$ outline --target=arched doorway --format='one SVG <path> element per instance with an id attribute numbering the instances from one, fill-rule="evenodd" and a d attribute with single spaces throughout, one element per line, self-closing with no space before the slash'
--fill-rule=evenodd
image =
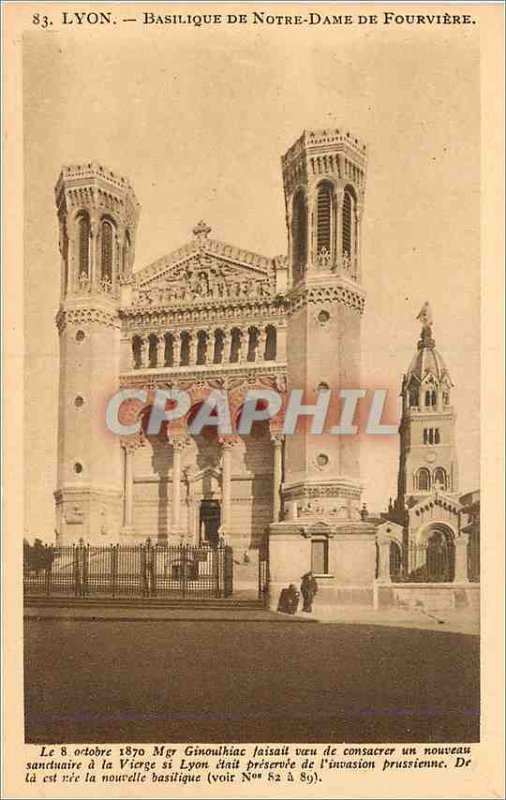
<path id="1" fill-rule="evenodd" d="M 221 523 L 221 509 L 219 501 L 214 499 L 203 499 L 200 504 L 199 519 L 199 534 L 200 542 L 208 544 L 213 547 L 217 546 L 219 542 L 219 530 Z"/>
<path id="2" fill-rule="evenodd" d="M 429 582 L 451 582 L 454 580 L 455 568 L 455 549 L 453 535 L 444 526 L 429 529 L 426 545 L 426 557 L 425 561 L 426 573 L 426 580 Z"/>

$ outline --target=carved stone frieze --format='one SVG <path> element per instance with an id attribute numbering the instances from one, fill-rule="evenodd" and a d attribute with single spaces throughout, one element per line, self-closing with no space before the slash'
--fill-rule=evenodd
<path id="1" fill-rule="evenodd" d="M 59 309 L 56 316 L 56 323 L 59 333 L 63 331 L 67 325 L 78 325 L 92 323 L 96 322 L 107 327 L 117 328 L 121 328 L 121 323 L 117 314 L 100 308 L 92 307 L 87 308 Z"/>
<path id="2" fill-rule="evenodd" d="M 359 290 L 355 290 L 342 284 L 331 285 L 327 284 L 323 286 L 313 286 L 301 285 L 296 288 L 294 292 L 290 295 L 287 310 L 290 315 L 305 305 L 310 304 L 329 302 L 338 302 L 355 310 L 362 314 L 365 306 L 365 297 L 363 292 Z"/>

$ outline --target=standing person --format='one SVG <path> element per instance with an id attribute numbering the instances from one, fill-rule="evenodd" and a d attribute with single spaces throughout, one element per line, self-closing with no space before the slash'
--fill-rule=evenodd
<path id="1" fill-rule="evenodd" d="M 315 594 L 316 595 L 318 588 L 316 580 L 313 575 L 312 571 L 308 571 L 302 578 L 301 585 L 301 592 L 303 599 L 303 611 L 308 613 L 312 612 L 312 607 Z"/>

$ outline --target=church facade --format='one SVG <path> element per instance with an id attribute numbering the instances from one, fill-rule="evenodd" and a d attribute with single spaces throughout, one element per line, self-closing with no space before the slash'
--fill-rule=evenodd
<path id="1" fill-rule="evenodd" d="M 236 428 L 247 391 L 252 388 L 273 388 L 285 398 L 288 390 L 300 390 L 305 404 L 316 404 L 321 393 L 360 387 L 361 320 L 365 303 L 361 271 L 361 231 L 366 179 L 366 148 L 358 139 L 341 130 L 305 131 L 281 159 L 289 254 L 271 258 L 219 241 L 205 222 L 198 222 L 188 243 L 149 265 L 133 270 L 140 208 L 130 182 L 95 163 L 64 166 L 55 187 L 61 261 L 61 300 L 56 319 L 60 343 L 58 470 L 55 496 L 58 542 L 129 543 L 150 540 L 156 543 L 210 545 L 224 539 L 255 577 L 259 551 L 269 543 L 272 595 L 310 569 L 319 575 L 322 594 L 332 601 L 371 602 L 374 579 L 398 542 L 404 571 L 407 538 L 438 510 L 450 530 L 458 533 L 457 469 L 454 444 L 454 414 L 450 403 L 451 381 L 425 323 L 415 359 L 404 380 L 399 493 L 386 532 L 362 513 L 358 436 L 312 435 L 309 422 L 283 437 L 279 418 L 255 424 L 250 435 L 241 437 Z M 151 435 L 146 426 L 156 389 L 184 389 L 192 398 L 186 418 Z M 233 432 L 221 437 L 212 425 L 190 436 L 186 427 L 212 389 L 226 390 L 231 410 Z M 137 434 L 116 437 L 104 425 L 106 404 L 120 387 L 146 390 L 148 402 L 128 401 L 122 408 L 123 420 L 141 422 Z"/>

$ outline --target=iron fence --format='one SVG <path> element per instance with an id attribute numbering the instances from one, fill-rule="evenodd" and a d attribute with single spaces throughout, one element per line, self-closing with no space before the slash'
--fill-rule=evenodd
<path id="1" fill-rule="evenodd" d="M 269 557 L 268 541 L 266 537 L 259 548 L 258 559 L 258 599 L 267 607 L 269 599 L 268 593 L 269 591 L 269 581 L 270 577 L 269 570 Z"/>
<path id="2" fill-rule="evenodd" d="M 392 581 L 397 582 L 431 583 L 446 582 L 453 582 L 455 578 L 455 545 L 451 541 L 440 539 L 427 543 L 412 542 L 402 547 L 396 543 L 392 543 L 390 547 L 390 576 Z M 467 551 L 467 577 L 470 582 L 480 582 L 480 558 L 479 541 L 471 539 L 468 544 Z"/>
<path id="3" fill-rule="evenodd" d="M 24 590 L 26 596 L 49 595 L 73 596 L 82 598 L 93 597 L 142 597 L 146 598 L 183 597 L 227 597 L 233 593 L 233 567 L 232 548 L 222 543 L 215 547 L 208 546 L 154 544 L 148 539 L 146 543 L 129 545 L 90 545 L 81 541 L 77 544 L 59 546 L 25 545 L 24 554 Z"/>

